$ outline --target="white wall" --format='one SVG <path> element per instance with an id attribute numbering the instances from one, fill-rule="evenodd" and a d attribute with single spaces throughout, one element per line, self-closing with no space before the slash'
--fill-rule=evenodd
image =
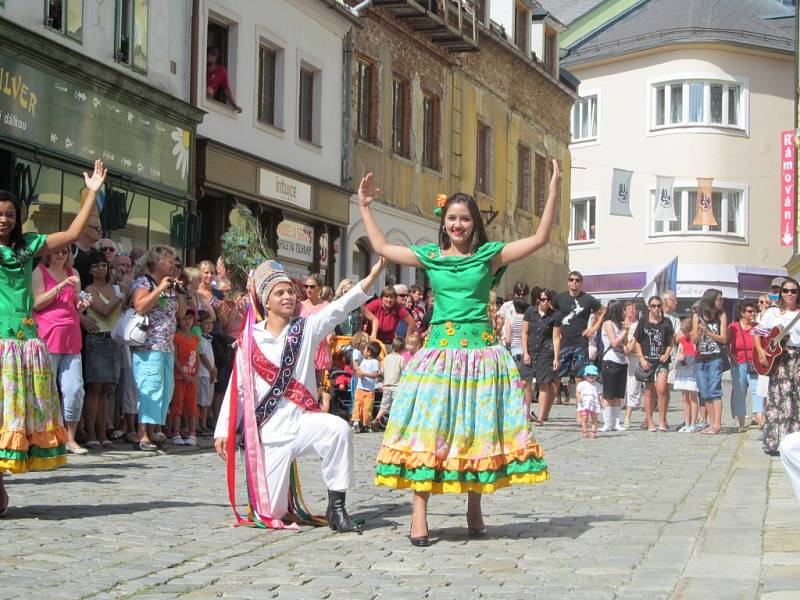
<path id="1" fill-rule="evenodd" d="M 83 0 L 83 18 L 82 39 L 78 41 L 55 32 L 44 26 L 45 1 L 41 0 L 6 0 L 4 9 L 0 9 L 0 15 L 23 27 L 56 41 L 71 49 L 112 67 L 133 78 L 149 84 L 169 94 L 185 101 L 189 101 L 191 41 L 191 0 L 150 1 L 149 6 L 148 59 L 146 75 L 114 60 L 115 38 L 116 2 L 112 0 Z M 171 73 L 171 62 L 175 62 L 176 74 Z M 72 72 L 71 76 L 79 78 L 84 74 Z"/>
<path id="2" fill-rule="evenodd" d="M 319 0 L 203 0 L 199 47 L 198 106 L 208 112 L 197 132 L 201 135 L 338 185 L 341 180 L 342 134 L 343 39 L 352 24 Z M 244 109 L 239 115 L 230 107 L 205 97 L 206 34 L 209 14 L 216 19 L 222 19 L 230 25 L 229 76 L 237 104 Z M 274 127 L 261 123 L 257 118 L 258 50 L 261 42 L 279 47 L 283 65 L 276 75 L 281 96 L 275 102 L 282 105 L 282 121 Z M 298 137 L 299 68 L 302 62 L 320 71 L 319 145 L 309 144 Z"/>
<path id="3" fill-rule="evenodd" d="M 780 55 L 767 56 L 728 47 L 673 49 L 593 67 L 568 67 L 581 81 L 580 94 L 599 93 L 598 140 L 573 145 L 572 199 L 596 195 L 597 239 L 592 243 L 570 246 L 570 267 L 589 272 L 617 272 L 634 265 L 661 265 L 678 254 L 685 263 L 748 265 L 754 267 L 782 267 L 789 258 L 791 249 L 779 246 L 779 131 L 793 128 L 793 63 Z M 746 228 L 742 240 L 725 239 L 711 235 L 696 237 L 685 235 L 649 237 L 649 190 L 655 187 L 655 175 L 673 176 L 695 186 L 695 177 L 713 177 L 716 186 L 726 183 L 742 188 L 745 199 Z M 745 132 L 737 133 L 722 129 L 687 127 L 658 132 L 650 132 L 650 85 L 653 81 L 674 76 L 705 77 L 738 80 L 748 88 L 743 100 L 749 103 Z M 612 168 L 634 171 L 631 187 L 631 207 L 634 217 L 609 216 Z"/>

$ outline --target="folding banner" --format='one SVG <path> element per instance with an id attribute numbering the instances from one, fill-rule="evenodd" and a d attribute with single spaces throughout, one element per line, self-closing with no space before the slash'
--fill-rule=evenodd
<path id="1" fill-rule="evenodd" d="M 656 191 L 656 200 L 653 215 L 653 219 L 659 221 L 677 221 L 673 197 L 673 191 L 674 177 L 668 177 L 656 176 L 657 180 Z"/>
<path id="2" fill-rule="evenodd" d="M 713 212 L 712 193 L 712 184 L 713 178 L 697 178 L 698 185 L 696 197 L 696 213 L 692 225 L 704 225 L 715 226 L 718 224 Z"/>
<path id="3" fill-rule="evenodd" d="M 630 188 L 633 172 L 620 169 L 613 169 L 610 209 L 610 215 L 629 216 L 633 216 L 630 209 Z"/>

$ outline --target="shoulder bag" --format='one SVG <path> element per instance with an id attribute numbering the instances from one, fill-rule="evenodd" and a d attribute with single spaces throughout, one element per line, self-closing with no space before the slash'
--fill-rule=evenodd
<path id="1" fill-rule="evenodd" d="M 130 347 L 139 346 L 145 343 L 149 328 L 149 316 L 146 314 L 138 314 L 130 304 L 130 297 L 129 299 L 129 305 L 123 312 L 115 326 L 111 332 L 112 339 Z M 149 291 L 155 289 L 154 281 L 148 275 Z"/>

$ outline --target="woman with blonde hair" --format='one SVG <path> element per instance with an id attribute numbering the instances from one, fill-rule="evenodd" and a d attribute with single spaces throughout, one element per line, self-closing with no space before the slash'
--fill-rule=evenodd
<path id="1" fill-rule="evenodd" d="M 176 280 L 171 274 L 177 252 L 174 248 L 164 245 L 156 245 L 148 250 L 143 259 L 146 272 L 131 283 L 131 304 L 138 314 L 149 315 L 149 325 L 145 341 L 142 345 L 131 347 L 133 371 L 139 403 L 138 422 L 139 450 L 154 451 L 158 448 L 152 439 L 156 426 L 164 425 L 174 387 L 174 347 L 173 340 L 176 328 L 177 318 L 182 318 L 186 312 L 186 292 L 176 287 Z"/>

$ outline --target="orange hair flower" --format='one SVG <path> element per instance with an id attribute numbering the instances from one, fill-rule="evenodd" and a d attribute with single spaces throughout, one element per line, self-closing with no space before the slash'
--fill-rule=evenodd
<path id="1" fill-rule="evenodd" d="M 439 193 L 436 197 L 436 203 L 437 207 L 433 211 L 435 215 L 440 216 L 442 213 L 442 211 L 445 206 L 447 202 L 448 198 L 447 194 Z"/>

